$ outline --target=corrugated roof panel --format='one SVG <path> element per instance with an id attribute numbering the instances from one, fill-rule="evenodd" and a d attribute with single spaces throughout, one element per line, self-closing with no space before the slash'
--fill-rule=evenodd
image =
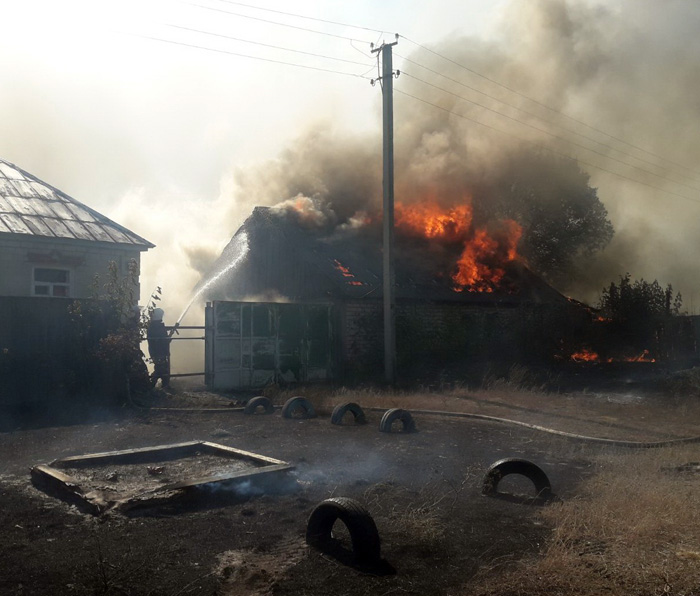
<path id="1" fill-rule="evenodd" d="M 48 204 L 55 215 L 62 219 L 67 220 L 74 220 L 74 216 L 69 210 L 64 202 L 56 201 L 49 201 Z"/>
<path id="2" fill-rule="evenodd" d="M 64 238 L 76 238 L 73 234 L 66 226 L 61 220 L 53 219 L 46 219 L 45 222 L 50 229 L 52 233 L 56 236 Z"/>
<path id="3" fill-rule="evenodd" d="M 15 213 L 21 215 L 36 215 L 36 213 L 27 199 L 16 197 L 7 197 L 7 201 L 12 208 Z"/>
<path id="4" fill-rule="evenodd" d="M 19 196 L 29 198 L 38 196 L 38 194 L 26 180 L 13 180 L 14 186 L 19 190 L 20 194 Z"/>
<path id="5" fill-rule="evenodd" d="M 44 198 L 49 199 L 58 199 L 57 193 L 51 188 L 45 185 L 35 181 L 31 181 L 30 184 L 34 191 Z"/>
<path id="6" fill-rule="evenodd" d="M 14 180 L 23 180 L 24 176 L 14 167 L 8 163 L 0 161 L 0 172 L 7 178 Z"/>
<path id="7" fill-rule="evenodd" d="M 47 236 L 51 236 L 52 232 L 48 225 L 44 221 L 41 217 L 35 216 L 24 216 L 23 219 L 24 221 L 32 231 L 36 235 Z"/>
<path id="8" fill-rule="evenodd" d="M 10 204 L 7 199 L 0 195 L 0 213 L 13 213 L 14 209 Z"/>
<path id="9" fill-rule="evenodd" d="M 19 191 L 13 186 L 12 182 L 3 177 L 0 177 L 0 196 L 19 196 Z"/>
<path id="10" fill-rule="evenodd" d="M 86 222 L 83 224 L 92 234 L 96 240 L 106 242 L 114 242 L 114 241 L 105 228 L 105 226 L 101 226 L 93 223 Z"/>
<path id="11" fill-rule="evenodd" d="M 95 222 L 95 219 L 86 209 L 79 205 L 71 203 L 68 203 L 67 206 L 73 215 L 73 219 L 84 222 Z"/>
<path id="12" fill-rule="evenodd" d="M 76 236 L 74 237 L 85 240 L 91 240 L 91 241 L 95 239 L 85 227 L 82 223 L 76 221 L 66 220 L 62 223 Z"/>
<path id="13" fill-rule="evenodd" d="M 10 163 L 0 159 L 0 212 L 5 214 L 0 231 L 8 231 L 12 233 L 52 237 L 56 237 L 134 245 L 142 249 L 152 247 L 151 243 L 65 194 Z M 24 222 L 22 217 L 32 217 Z"/>
<path id="14" fill-rule="evenodd" d="M 129 236 L 116 228 L 112 227 L 107 227 L 109 235 L 113 238 L 115 242 L 122 243 L 132 243 L 133 239 Z"/>
<path id="15" fill-rule="evenodd" d="M 55 213 L 50 209 L 49 204 L 45 201 L 38 198 L 32 199 L 25 199 L 28 205 L 38 214 L 42 216 L 51 217 L 55 217 Z"/>
<path id="16" fill-rule="evenodd" d="M 23 234 L 32 234 L 31 230 L 22 219 L 20 216 L 13 214 L 5 213 L 7 214 L 0 214 L 0 219 L 2 219 L 4 224 L 9 228 L 12 233 Z"/>

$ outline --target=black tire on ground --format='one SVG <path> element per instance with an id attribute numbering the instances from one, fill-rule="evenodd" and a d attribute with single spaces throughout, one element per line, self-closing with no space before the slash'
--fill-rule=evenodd
<path id="1" fill-rule="evenodd" d="M 366 417 L 361 407 L 357 403 L 351 402 L 338 405 L 334 409 L 331 418 L 331 423 L 337 425 L 342 425 L 343 418 L 348 411 L 353 414 L 355 424 L 366 424 Z"/>
<path id="2" fill-rule="evenodd" d="M 294 417 L 294 413 L 299 410 L 302 410 L 302 415 L 299 417 L 307 419 L 316 417 L 315 411 L 311 403 L 304 397 L 300 396 L 289 398 L 282 408 L 282 416 L 285 418 L 290 418 Z"/>
<path id="3" fill-rule="evenodd" d="M 409 411 L 397 408 L 386 410 L 381 420 L 379 430 L 382 432 L 392 433 L 392 424 L 399 419 L 402 423 L 402 430 L 404 433 L 415 432 L 416 428 L 413 418 Z"/>
<path id="4" fill-rule="evenodd" d="M 511 474 L 519 474 L 524 476 L 533 482 L 537 493 L 537 498 L 548 500 L 553 497 L 552 488 L 549 480 L 546 474 L 539 466 L 525 459 L 513 458 L 507 458 L 495 462 L 489 467 L 484 478 L 482 486 L 482 494 L 487 495 L 493 495 L 497 494 L 498 485 L 502 478 Z"/>
<path id="5" fill-rule="evenodd" d="M 380 560 L 380 540 L 376 524 L 367 510 L 356 500 L 344 497 L 337 497 L 327 499 L 318 504 L 310 515 L 307 525 L 306 540 L 308 544 L 325 551 L 331 543 L 331 533 L 334 523 L 339 519 L 344 523 L 350 534 L 354 556 L 360 562 L 375 562 Z"/>
<path id="6" fill-rule="evenodd" d="M 244 414 L 252 415 L 257 413 L 258 408 L 263 408 L 265 414 L 272 414 L 274 411 L 274 407 L 270 399 L 264 396 L 257 396 L 250 399 L 246 404 L 244 410 Z"/>

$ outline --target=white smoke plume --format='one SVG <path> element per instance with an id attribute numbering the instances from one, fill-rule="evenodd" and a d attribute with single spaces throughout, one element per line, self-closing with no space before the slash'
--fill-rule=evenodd
<path id="1" fill-rule="evenodd" d="M 336 219 L 336 215 L 330 206 L 321 200 L 307 197 L 299 193 L 296 197 L 278 203 L 271 208 L 272 212 L 277 214 L 290 215 L 296 217 L 301 224 L 306 227 L 311 227 L 324 228 L 334 223 Z"/>

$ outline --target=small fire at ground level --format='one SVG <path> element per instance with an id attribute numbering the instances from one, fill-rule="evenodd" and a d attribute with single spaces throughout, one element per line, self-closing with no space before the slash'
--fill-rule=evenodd
<path id="1" fill-rule="evenodd" d="M 604 362 L 608 363 L 619 362 L 648 362 L 652 363 L 657 361 L 650 355 L 650 351 L 645 349 L 640 355 L 630 357 L 612 358 L 602 358 L 598 353 L 583 347 L 582 349 L 574 353 L 570 356 L 570 360 L 577 362 Z"/>

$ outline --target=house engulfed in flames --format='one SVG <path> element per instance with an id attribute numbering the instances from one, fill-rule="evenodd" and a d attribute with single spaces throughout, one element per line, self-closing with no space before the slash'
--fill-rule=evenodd
<path id="1" fill-rule="evenodd" d="M 248 251 L 241 263 L 215 280 L 203 294 L 220 310 L 215 324 L 229 334 L 210 357 L 218 378 L 217 386 L 255 387 L 271 381 L 307 381 L 320 378 L 355 379 L 382 371 L 383 361 L 381 220 L 361 214 L 347 224 L 330 226 L 323 217 L 315 217 L 306 198 L 280 207 L 257 207 L 237 232 L 229 245 L 240 244 L 241 235 L 247 236 Z M 576 336 L 590 313 L 565 297 L 528 269 L 516 253 L 521 230 L 515 221 L 503 221 L 488 228 L 473 227 L 469 205 L 444 209 L 430 203 L 413 206 L 397 205 L 395 222 L 396 331 L 399 374 L 408 375 L 419 365 L 440 365 L 453 360 L 523 362 L 551 358 L 558 345 Z M 225 270 L 231 253 L 226 249 L 212 268 L 212 275 Z"/>

